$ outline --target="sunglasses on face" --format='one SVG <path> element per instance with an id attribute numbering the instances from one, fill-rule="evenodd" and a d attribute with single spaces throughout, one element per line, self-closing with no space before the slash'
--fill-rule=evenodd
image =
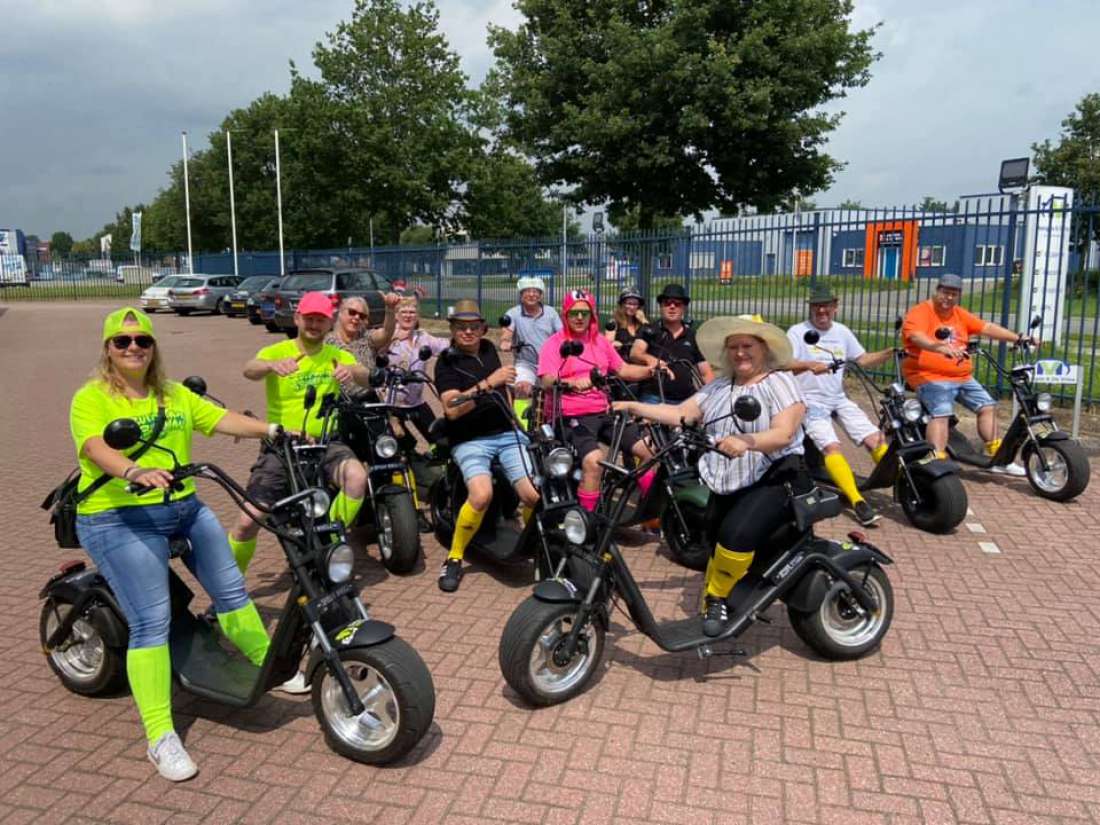
<path id="1" fill-rule="evenodd" d="M 681 300 L 670 299 L 663 302 L 662 303 L 663 306 L 671 308 L 682 308 L 685 304 Z"/>
<path id="2" fill-rule="evenodd" d="M 570 318 L 585 319 L 589 318 L 591 315 L 591 310 L 571 310 L 567 313 Z"/>
<path id="3" fill-rule="evenodd" d="M 134 336 L 126 335 L 119 335 L 110 339 L 112 345 L 120 351 L 125 351 L 134 343 L 140 348 L 144 350 L 150 349 L 155 343 L 155 339 L 147 335 L 138 335 Z"/>
<path id="4" fill-rule="evenodd" d="M 349 317 L 360 319 L 364 319 L 368 318 L 368 313 L 353 309 L 350 308 L 345 311 Z"/>
<path id="5" fill-rule="evenodd" d="M 473 323 L 453 323 L 452 326 L 453 330 L 457 333 L 476 333 L 481 331 L 483 325 L 479 322 L 475 322 Z"/>

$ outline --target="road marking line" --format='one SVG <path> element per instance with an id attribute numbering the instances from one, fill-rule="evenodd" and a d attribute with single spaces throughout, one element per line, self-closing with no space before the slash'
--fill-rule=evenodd
<path id="1" fill-rule="evenodd" d="M 983 534 L 988 533 L 984 527 L 981 523 L 975 522 L 967 522 L 966 526 L 968 530 L 973 533 Z"/>
<path id="2" fill-rule="evenodd" d="M 1001 554 L 1001 550 L 996 542 L 984 541 L 979 543 L 979 546 L 983 553 L 990 554 Z"/>
<path id="3" fill-rule="evenodd" d="M 966 516 L 969 517 L 973 517 L 976 515 L 975 514 L 972 508 L 968 507 L 966 512 Z"/>

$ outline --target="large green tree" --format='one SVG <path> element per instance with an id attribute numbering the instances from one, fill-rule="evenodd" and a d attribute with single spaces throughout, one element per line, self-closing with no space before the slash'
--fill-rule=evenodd
<path id="1" fill-rule="evenodd" d="M 720 0 L 516 0 L 526 20 L 516 31 L 493 27 L 490 32 L 500 83 L 508 95 L 507 135 L 535 161 L 543 184 L 566 184 L 577 202 L 608 202 L 623 211 L 638 208 L 640 229 L 651 229 L 657 215 L 697 215 L 715 206 L 730 213 L 747 204 L 769 212 L 794 191 L 811 192 L 827 187 L 838 164 L 824 152 L 824 143 L 841 115 L 822 112 L 820 106 L 867 82 L 872 61 L 871 30 L 853 31 L 850 0 L 755 0 L 751 3 Z"/>
<path id="2" fill-rule="evenodd" d="M 63 231 L 56 231 L 51 236 L 50 243 L 51 255 L 64 258 L 70 254 L 73 246 L 74 240 L 70 233 Z"/>
<path id="3" fill-rule="evenodd" d="M 1033 182 L 1049 185 L 1073 187 L 1076 201 L 1091 204 L 1100 204 L 1100 93 L 1090 93 L 1081 99 L 1073 111 L 1061 122 L 1062 132 L 1056 145 L 1048 139 L 1032 145 L 1034 156 Z"/>

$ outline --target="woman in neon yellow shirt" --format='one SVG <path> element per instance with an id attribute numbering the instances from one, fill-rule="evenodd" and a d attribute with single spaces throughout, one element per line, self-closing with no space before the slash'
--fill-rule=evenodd
<path id="1" fill-rule="evenodd" d="M 108 446 L 102 436 L 105 425 L 118 417 L 137 420 L 146 439 L 151 435 L 162 406 L 165 418 L 156 444 L 173 450 L 181 463 L 189 462 L 192 431 L 258 438 L 269 435 L 269 424 L 221 409 L 165 376 L 150 318 L 138 309 L 126 307 L 110 314 L 104 322 L 102 352 L 95 376 L 77 391 L 71 403 L 70 424 L 81 469 L 80 490 L 84 490 L 103 474 L 113 477 L 78 504 L 77 531 L 82 544 L 111 586 L 130 628 L 126 663 L 128 679 L 149 741 L 148 755 L 163 777 L 180 782 L 198 772 L 174 730 L 171 711 L 171 665 L 168 645 L 170 614 L 168 581 L 169 537 L 184 536 L 192 543 L 185 563 L 212 597 L 219 622 L 227 637 L 255 664 L 262 663 L 269 644 L 268 635 L 245 586 L 222 529 L 212 511 L 197 498 L 193 480 L 184 481 L 180 490 L 170 490 L 172 457 L 159 449 L 148 449 L 137 461 Z M 155 493 L 139 496 L 126 492 L 130 482 L 159 488 Z"/>

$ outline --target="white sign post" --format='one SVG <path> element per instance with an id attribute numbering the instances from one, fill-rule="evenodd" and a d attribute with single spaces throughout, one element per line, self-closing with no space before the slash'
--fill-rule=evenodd
<path id="1" fill-rule="evenodd" d="M 1064 311 L 1074 190 L 1065 187 L 1045 186 L 1032 186 L 1025 192 L 1025 208 L 1023 269 L 1019 308 L 1016 320 L 1017 329 L 1023 333 L 1034 316 L 1042 316 L 1042 325 L 1035 333 L 1044 342 L 1059 343 L 1064 325 Z"/>
<path id="2" fill-rule="evenodd" d="M 1070 365 L 1057 359 L 1043 359 L 1035 362 L 1035 367 L 1032 377 L 1032 384 L 1057 385 L 1071 385 L 1075 386 L 1071 434 L 1074 439 L 1078 439 L 1080 417 L 1082 402 L 1083 381 L 1081 380 L 1080 367 L 1076 365 Z M 1014 395 L 1013 400 L 1013 415 L 1016 411 L 1016 403 Z"/>

